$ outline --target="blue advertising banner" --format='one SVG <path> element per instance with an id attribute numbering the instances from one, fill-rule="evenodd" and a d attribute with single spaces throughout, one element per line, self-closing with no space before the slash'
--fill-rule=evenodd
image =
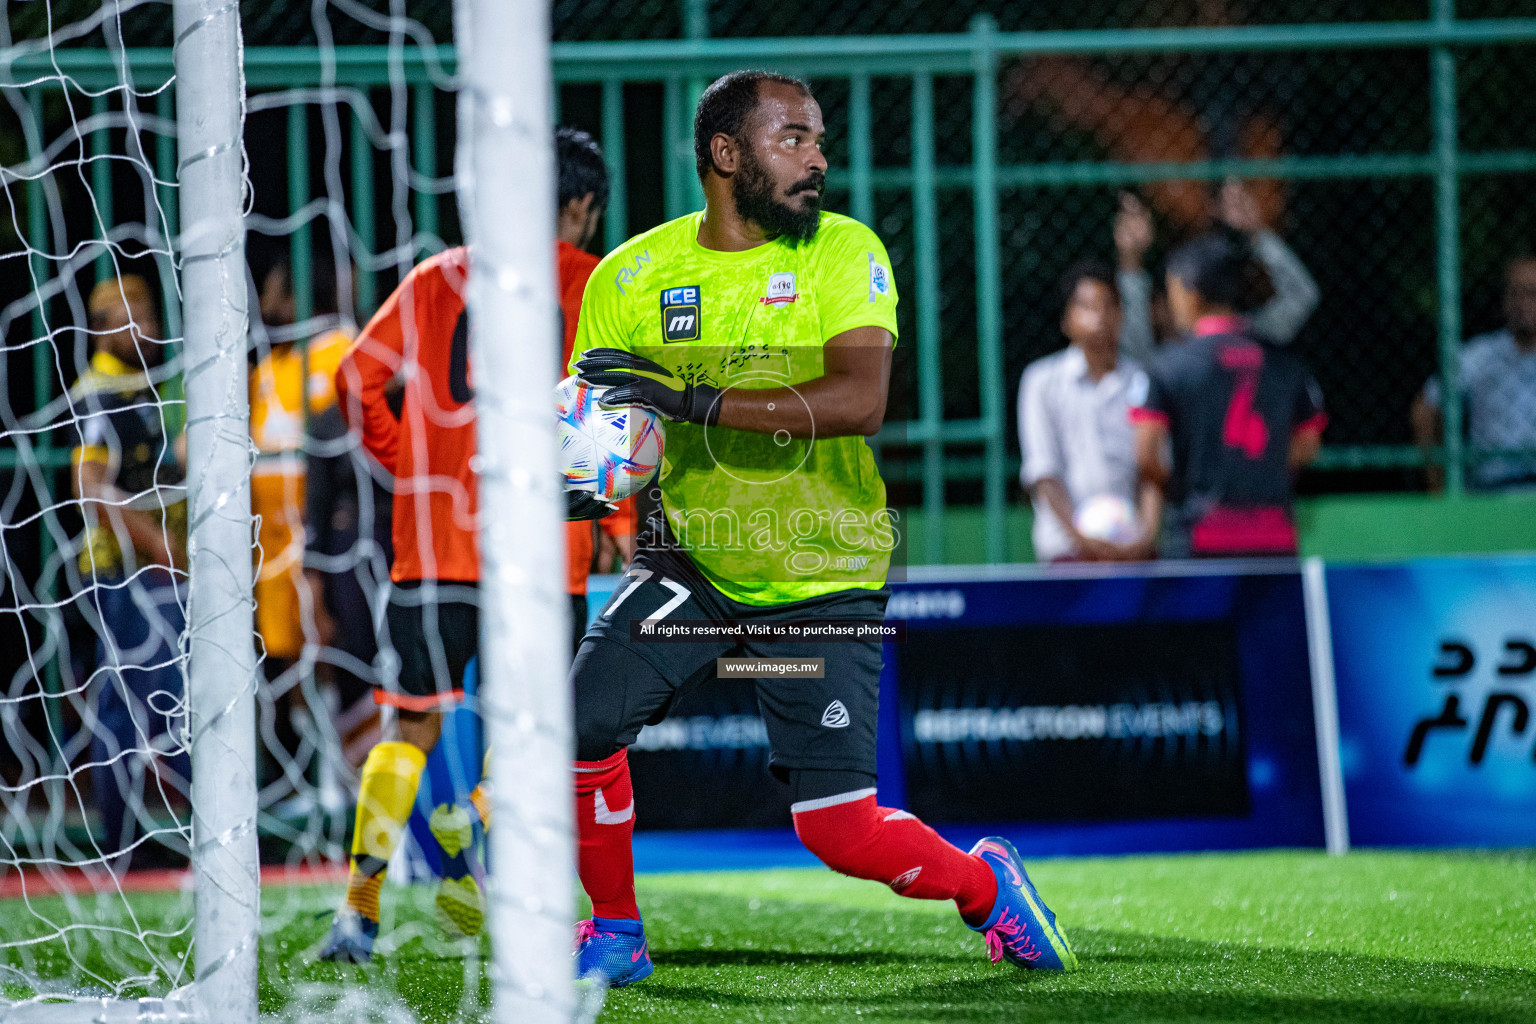
<path id="1" fill-rule="evenodd" d="M 1189 563 L 1133 569 L 1012 567 L 920 570 L 894 586 L 887 621 L 906 623 L 905 639 L 886 644 L 879 728 L 879 790 L 885 806 L 908 807 L 958 841 L 1001 830 L 1031 855 L 1278 846 L 1322 846 L 1323 825 L 1302 584 L 1295 563 Z M 681 694 L 669 720 L 645 727 L 630 754 L 641 830 L 781 829 L 789 824 L 787 789 L 769 777 L 767 740 L 750 682 L 714 681 Z"/>
<path id="2" fill-rule="evenodd" d="M 1370 845 L 1536 845 L 1536 688 L 1536 558 L 1439 559 L 1380 565 L 1330 566 L 1326 571 L 1340 723 L 1340 746 L 1352 843 Z"/>
<path id="3" fill-rule="evenodd" d="M 1033 855 L 1278 846 L 1320 846 L 1323 842 L 1322 810 L 1302 583 L 1295 566 L 1208 564 L 1153 567 L 1133 576 L 1100 569 L 1013 570 L 1014 579 L 993 571 L 968 579 L 953 571 L 896 585 L 887 618 L 907 621 L 906 641 L 887 645 L 880 787 L 882 801 L 894 801 L 958 838 L 1000 830 Z"/>

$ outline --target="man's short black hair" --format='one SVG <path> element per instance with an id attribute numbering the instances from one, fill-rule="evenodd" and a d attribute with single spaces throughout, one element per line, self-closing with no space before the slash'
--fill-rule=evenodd
<path id="1" fill-rule="evenodd" d="M 1229 308 L 1246 315 L 1264 305 L 1274 294 L 1274 286 L 1266 269 L 1254 252 L 1246 235 L 1226 225 L 1219 226 L 1195 237 L 1172 252 L 1165 261 L 1166 270 L 1208 303 Z"/>
<path id="2" fill-rule="evenodd" d="M 607 167 L 601 148 L 588 132 L 569 127 L 559 127 L 555 134 L 558 186 L 558 210 L 590 193 L 594 195 L 595 209 L 606 209 L 610 187 Z"/>
<path id="3" fill-rule="evenodd" d="M 1108 289 L 1117 305 L 1122 301 L 1114 269 L 1106 261 L 1091 259 L 1077 261 L 1072 265 L 1060 280 L 1058 292 L 1061 310 L 1063 314 L 1071 303 L 1078 285 L 1084 280 L 1091 280 L 1102 284 Z"/>
<path id="4" fill-rule="evenodd" d="M 807 82 L 790 76 L 769 72 L 748 70 L 729 73 L 716 80 L 703 92 L 698 105 L 694 125 L 694 139 L 697 173 L 702 180 L 713 167 L 710 143 L 714 135 L 723 133 L 734 138 L 740 138 L 750 116 L 756 108 L 761 82 L 772 82 L 790 86 L 809 96 L 811 91 Z"/>

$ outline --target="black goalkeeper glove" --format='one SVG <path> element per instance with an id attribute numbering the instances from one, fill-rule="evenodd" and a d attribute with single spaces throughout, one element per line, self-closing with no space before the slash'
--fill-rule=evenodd
<path id="1" fill-rule="evenodd" d="M 590 385 L 610 388 L 598 401 L 605 406 L 641 406 L 673 421 L 712 425 L 719 419 L 721 389 L 703 384 L 690 384 L 648 358 L 627 351 L 610 348 L 595 348 L 587 351 L 575 365 L 579 377 Z"/>
<path id="2" fill-rule="evenodd" d="M 583 490 L 567 490 L 567 521 L 585 521 L 601 519 L 617 511 L 616 506 L 595 497 L 592 492 Z"/>

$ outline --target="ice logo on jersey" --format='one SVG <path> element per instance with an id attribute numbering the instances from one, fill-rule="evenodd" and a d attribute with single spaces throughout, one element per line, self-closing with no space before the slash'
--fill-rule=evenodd
<path id="1" fill-rule="evenodd" d="M 698 340 L 701 335 L 701 293 L 698 285 L 669 288 L 661 292 L 660 298 L 662 327 L 664 343 Z"/>
<path id="2" fill-rule="evenodd" d="M 766 293 L 760 300 L 763 304 L 773 306 L 780 306 L 795 302 L 798 297 L 796 289 L 796 278 L 794 272 L 778 272 L 770 276 Z"/>
<path id="3" fill-rule="evenodd" d="M 890 271 L 876 259 L 872 251 L 869 255 L 869 301 L 874 302 L 880 296 L 886 296 L 890 294 Z"/>
<path id="4" fill-rule="evenodd" d="M 821 724 L 828 728 L 845 728 L 850 725 L 851 720 L 845 705 L 839 700 L 833 700 L 826 708 L 821 718 Z"/>

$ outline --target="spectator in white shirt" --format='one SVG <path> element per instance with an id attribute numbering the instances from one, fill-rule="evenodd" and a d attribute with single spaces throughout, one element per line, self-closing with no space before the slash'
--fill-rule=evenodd
<path id="1" fill-rule="evenodd" d="M 1145 399 L 1147 376 L 1138 363 L 1121 357 L 1118 348 L 1122 313 L 1113 270 L 1103 262 L 1074 265 L 1062 282 L 1062 331 L 1070 343 L 1066 349 L 1033 362 L 1023 373 L 1018 396 L 1018 420 L 1022 455 L 1021 481 L 1032 498 L 1035 513 L 1033 535 L 1036 557 L 1041 561 L 1133 561 L 1153 557 L 1160 509 L 1146 507 L 1144 502 L 1160 500 L 1151 488 L 1141 495 L 1143 506 L 1136 537 L 1120 543 L 1084 535 L 1074 523 L 1076 511 L 1089 499 L 1113 495 L 1134 508 L 1138 503 L 1138 477 L 1134 438 L 1128 410 Z"/>
<path id="2" fill-rule="evenodd" d="M 1218 201 L 1218 219 L 1248 236 L 1253 252 L 1265 269 L 1274 288 L 1274 296 L 1250 317 L 1250 332 L 1277 345 L 1289 344 L 1315 309 L 1321 296 L 1317 285 L 1306 268 L 1283 240 L 1263 223 L 1257 201 L 1246 185 L 1234 179 L 1223 184 Z M 1122 354 L 1147 364 L 1159 340 L 1173 333 L 1165 313 L 1160 317 L 1151 277 L 1144 267 L 1145 254 L 1155 240 L 1151 214 L 1140 200 L 1129 193 L 1122 193 L 1113 232 L 1119 263 L 1117 279 L 1123 306 L 1123 324 L 1120 337 Z"/>
<path id="3" fill-rule="evenodd" d="M 1530 452 L 1534 454 L 1494 454 L 1472 461 L 1468 473 L 1468 485 L 1480 490 L 1536 488 L 1536 255 L 1513 260 L 1508 267 L 1504 300 L 1506 328 L 1471 338 L 1460 351 L 1457 378 L 1465 403 L 1467 437 L 1472 456 L 1482 452 Z M 1417 442 L 1429 449 L 1442 442 L 1442 382 L 1438 376 L 1428 380 L 1410 415 Z M 1440 488 L 1443 471 L 1432 466 L 1430 481 L 1432 489 Z"/>

